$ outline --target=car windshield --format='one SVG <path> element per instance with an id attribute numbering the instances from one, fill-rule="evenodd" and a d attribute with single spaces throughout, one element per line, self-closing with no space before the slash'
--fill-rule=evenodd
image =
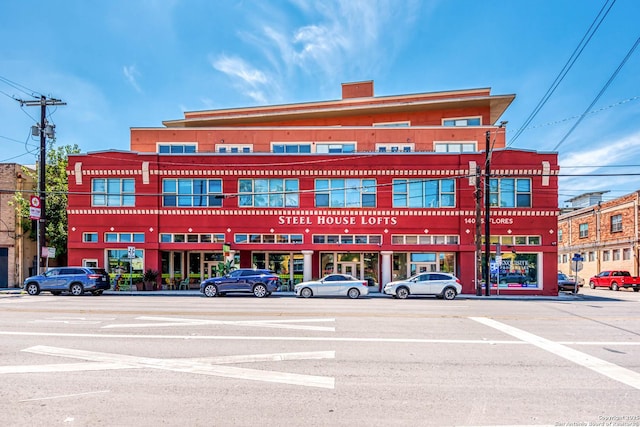
<path id="1" fill-rule="evenodd" d="M 562 273 L 558 273 L 558 280 L 567 280 L 567 276 L 566 275 Z"/>

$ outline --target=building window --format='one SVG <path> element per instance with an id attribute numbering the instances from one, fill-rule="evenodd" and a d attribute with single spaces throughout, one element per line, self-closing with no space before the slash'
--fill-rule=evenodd
<path id="1" fill-rule="evenodd" d="M 563 230 L 559 229 L 561 230 L 558 230 L 557 234 L 558 238 L 558 242 L 562 242 L 563 240 Z"/>
<path id="2" fill-rule="evenodd" d="M 183 154 L 196 153 L 197 149 L 197 144 L 181 144 L 173 143 L 169 144 L 165 143 L 157 143 L 157 152 L 163 154 Z"/>
<path id="3" fill-rule="evenodd" d="M 588 236 L 588 223 L 583 223 L 579 224 L 579 238 L 587 238 Z"/>
<path id="4" fill-rule="evenodd" d="M 444 244 L 459 244 L 459 235 L 392 235 L 392 244 L 398 244 L 402 245 L 407 244 L 431 245 L 435 244 L 437 245 Z"/>
<path id="5" fill-rule="evenodd" d="M 619 261 L 620 259 L 620 249 L 615 249 L 611 251 L 613 252 L 612 253 L 613 261 Z"/>
<path id="6" fill-rule="evenodd" d="M 83 233 L 83 242 L 89 243 L 93 243 L 98 242 L 98 233 L 96 232 L 92 232 L 88 233 Z"/>
<path id="7" fill-rule="evenodd" d="M 624 249 L 623 250 L 623 260 L 630 260 L 631 258 L 631 250 L 630 248 L 626 248 Z"/>
<path id="8" fill-rule="evenodd" d="M 241 207 L 299 207 L 299 183 L 297 179 L 241 179 L 238 181 L 239 189 L 239 200 L 238 205 Z"/>
<path id="9" fill-rule="evenodd" d="M 240 153 L 252 153 L 252 145 L 240 144 L 215 144 L 215 151 L 219 153 L 233 153 L 231 154 Z"/>
<path id="10" fill-rule="evenodd" d="M 411 143 L 376 143 L 375 150 L 378 152 L 384 152 L 382 153 L 390 152 L 394 153 L 399 152 L 415 152 L 415 144 Z"/>
<path id="11" fill-rule="evenodd" d="M 222 195 L 222 180 L 218 179 L 164 179 L 162 184 L 163 188 L 163 206 L 168 207 L 221 207 L 223 198 Z"/>
<path id="12" fill-rule="evenodd" d="M 349 208 L 364 207 L 376 207 L 376 179 L 315 179 L 315 207 Z"/>
<path id="13" fill-rule="evenodd" d="M 454 152 L 458 153 L 465 152 L 476 152 L 476 142 L 434 142 L 434 152 Z"/>
<path id="14" fill-rule="evenodd" d="M 609 250 L 605 250 L 603 251 L 602 252 L 602 260 L 605 261 L 610 261 L 610 252 Z"/>
<path id="15" fill-rule="evenodd" d="M 466 118 L 444 119 L 442 122 L 443 126 L 453 126 L 457 127 L 476 126 L 481 126 L 481 117 L 469 117 L 471 118 Z"/>
<path id="16" fill-rule="evenodd" d="M 135 206 L 135 179 L 120 179 L 115 178 L 111 179 L 92 179 L 92 206 Z"/>
<path id="17" fill-rule="evenodd" d="M 337 143 L 327 144 L 317 143 L 316 146 L 316 153 L 326 153 L 330 154 L 345 153 L 352 153 L 356 151 L 356 143 Z"/>
<path id="18" fill-rule="evenodd" d="M 395 179 L 393 182 L 393 207 L 430 208 L 451 207 L 455 207 L 455 179 L 427 180 L 417 180 Z"/>
<path id="19" fill-rule="evenodd" d="M 360 244 L 374 244 L 378 245 L 382 243 L 382 235 L 313 235 L 313 244 L 339 244 L 343 245 Z"/>
<path id="20" fill-rule="evenodd" d="M 406 121 L 401 121 L 403 122 L 387 122 L 373 123 L 374 128 L 375 127 L 408 127 L 410 126 L 410 122 Z"/>
<path id="21" fill-rule="evenodd" d="M 621 232 L 622 230 L 622 214 L 619 214 L 611 216 L 611 231 L 612 233 L 617 232 Z"/>
<path id="22" fill-rule="evenodd" d="M 532 207 L 531 194 L 531 179 L 524 179 L 502 178 L 500 179 L 490 179 L 490 203 L 492 207 Z"/>
<path id="23" fill-rule="evenodd" d="M 291 235 L 287 234 L 258 234 L 254 235 L 242 234 L 236 234 L 234 237 L 234 243 L 239 244 L 299 244 L 303 243 L 303 236 L 298 234 Z"/>
<path id="24" fill-rule="evenodd" d="M 279 142 L 277 143 L 272 143 L 272 153 L 311 153 L 311 143 L 283 143 Z"/>
<path id="25" fill-rule="evenodd" d="M 160 233 L 160 243 L 186 243 L 184 242 L 192 243 L 225 243 L 225 235 L 221 233 L 222 234 L 188 234 L 185 239 L 185 234 L 176 234 Z"/>
<path id="26" fill-rule="evenodd" d="M 595 260 L 595 253 L 594 251 L 590 251 L 589 253 L 588 251 L 588 261 L 590 262 L 594 262 Z"/>
<path id="27" fill-rule="evenodd" d="M 562 257 L 562 263 L 567 263 L 568 258 L 567 254 L 563 254 Z"/>
<path id="28" fill-rule="evenodd" d="M 144 243 L 145 241 L 144 233 L 104 233 L 104 241 L 107 243 Z"/>

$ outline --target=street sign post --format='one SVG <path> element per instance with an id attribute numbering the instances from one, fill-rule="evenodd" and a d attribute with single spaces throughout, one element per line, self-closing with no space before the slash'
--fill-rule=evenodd
<path id="1" fill-rule="evenodd" d="M 572 269 L 575 273 L 575 275 L 574 294 L 578 292 L 578 283 L 579 279 L 578 276 L 578 272 L 582 270 L 584 258 L 583 257 L 580 253 L 575 253 L 572 259 L 572 260 L 575 263 L 572 265 Z"/>
<path id="2" fill-rule="evenodd" d="M 136 248 L 133 246 L 129 246 L 128 249 L 128 257 L 130 261 L 129 263 L 130 271 L 130 292 L 133 292 L 133 280 L 132 269 L 133 259 L 137 257 L 136 256 L 135 254 Z"/>

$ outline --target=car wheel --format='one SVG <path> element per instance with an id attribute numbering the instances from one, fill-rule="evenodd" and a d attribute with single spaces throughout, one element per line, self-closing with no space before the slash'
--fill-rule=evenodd
<path id="1" fill-rule="evenodd" d="M 74 283 L 73 285 L 72 283 L 70 290 L 71 294 L 75 296 L 79 296 L 83 294 L 84 290 L 82 285 L 78 283 Z"/>
<path id="2" fill-rule="evenodd" d="M 635 292 L 639 292 L 640 290 L 640 288 L 636 287 L 634 287 L 633 290 Z"/>
<path id="3" fill-rule="evenodd" d="M 51 291 L 51 294 L 55 296 L 57 296 L 61 294 L 61 291 Z"/>
<path id="4" fill-rule="evenodd" d="M 409 296 L 409 292 L 408 288 L 404 287 L 401 287 L 396 290 L 396 294 L 397 298 L 401 299 L 405 299 Z"/>
<path id="5" fill-rule="evenodd" d="M 26 285 L 26 290 L 29 295 L 37 295 L 40 293 L 40 289 L 38 285 L 35 283 L 30 283 Z"/>
<path id="6" fill-rule="evenodd" d="M 267 295 L 267 291 L 266 287 L 262 284 L 258 284 L 254 286 L 253 291 L 254 296 L 258 297 L 259 298 L 265 297 Z"/>
<path id="7" fill-rule="evenodd" d="M 351 288 L 348 292 L 348 297 L 352 299 L 357 299 L 360 295 L 360 294 L 359 290 L 355 288 Z"/>
<path id="8" fill-rule="evenodd" d="M 449 288 L 445 288 L 442 294 L 442 297 L 446 300 L 454 300 L 457 294 L 456 290 L 454 288 L 448 287 Z"/>
<path id="9" fill-rule="evenodd" d="M 612 290 L 614 291 L 618 291 L 619 289 L 619 287 L 617 283 L 616 282 L 612 282 L 611 287 Z"/>
<path id="10" fill-rule="evenodd" d="M 589 285 L 591 289 L 595 289 L 595 283 L 592 281 L 590 281 Z"/>
<path id="11" fill-rule="evenodd" d="M 214 297 L 217 295 L 218 291 L 216 286 L 212 284 L 209 284 L 205 286 L 204 291 L 204 295 L 207 297 Z"/>
<path id="12" fill-rule="evenodd" d="M 300 293 L 301 296 L 305 298 L 308 298 L 312 296 L 313 294 L 312 290 L 309 288 L 303 288 Z"/>

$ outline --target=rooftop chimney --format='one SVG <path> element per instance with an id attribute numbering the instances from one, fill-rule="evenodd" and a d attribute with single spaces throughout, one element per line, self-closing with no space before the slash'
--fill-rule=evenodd
<path id="1" fill-rule="evenodd" d="M 374 97 L 373 81 L 364 81 L 365 82 L 342 83 L 342 99 L 360 98 L 367 97 Z"/>

